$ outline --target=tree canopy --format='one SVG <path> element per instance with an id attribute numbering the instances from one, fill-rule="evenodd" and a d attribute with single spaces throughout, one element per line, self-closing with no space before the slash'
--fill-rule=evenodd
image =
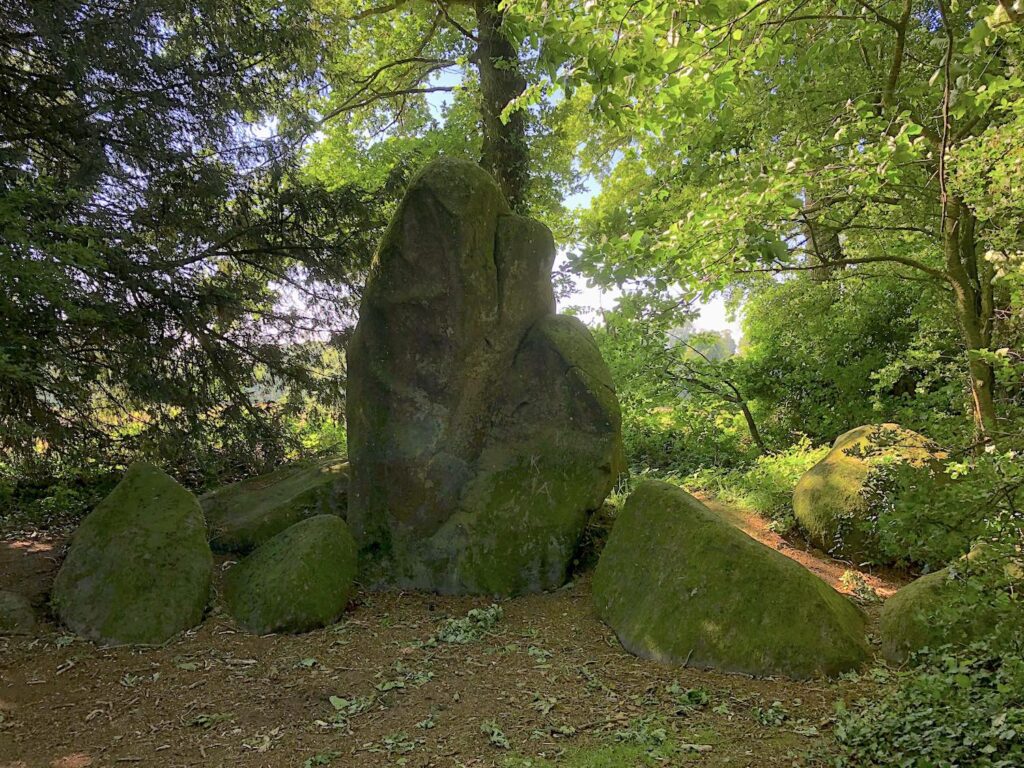
<path id="1" fill-rule="evenodd" d="M 544 3 L 515 3 L 536 31 L 542 66 L 567 95 L 582 92 L 606 119 L 608 133 L 592 143 L 591 155 L 607 174 L 600 198 L 584 220 L 584 247 L 576 264 L 607 282 L 654 277 L 656 289 L 676 283 L 707 293 L 755 273 L 806 270 L 822 273 L 881 264 L 911 278 L 935 280 L 954 306 L 968 360 L 970 386 L 978 429 L 997 431 L 993 372 L 984 352 L 997 344 L 1010 288 L 997 272 L 1020 262 L 1021 232 L 1002 218 L 999 185 L 1019 183 L 1019 161 L 1007 160 L 1005 136 L 1021 131 L 1022 30 L 1009 5 L 843 2 L 739 2 L 678 7 L 667 3 L 600 3 L 555 10 Z"/>
<path id="2" fill-rule="evenodd" d="M 329 189 L 307 177 L 300 167 L 301 140 L 309 132 L 308 89 L 319 77 L 318 31 L 324 18 L 308 4 L 148 1 L 139 3 L 4 2 L 0 57 L 4 85 L 0 120 L 0 215 L 4 236 L 0 245 L 0 423 L 6 449 L 28 454 L 42 441 L 56 449 L 96 450 L 109 435 L 104 423 L 138 414 L 163 430 L 200 431 L 212 408 L 223 408 L 242 434 L 266 425 L 247 395 L 259 376 L 278 376 L 337 396 L 338 385 L 314 380 L 309 346 L 281 343 L 340 332 L 350 323 L 359 283 L 381 225 L 381 202 L 351 183 Z M 340 288 L 324 299 L 324 280 Z"/>

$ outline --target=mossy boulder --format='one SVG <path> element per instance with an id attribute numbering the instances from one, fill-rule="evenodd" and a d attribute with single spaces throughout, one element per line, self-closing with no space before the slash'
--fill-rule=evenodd
<path id="1" fill-rule="evenodd" d="M 204 494 L 199 500 L 208 522 L 211 548 L 218 552 L 247 553 L 295 523 L 305 518 L 321 514 L 344 515 L 347 509 L 348 463 L 344 458 L 337 456 L 314 461 L 298 462 L 283 466 L 272 472 L 235 483 Z"/>
<path id="2" fill-rule="evenodd" d="M 811 543 L 833 556 L 859 562 L 889 563 L 895 559 L 885 554 L 878 545 L 876 523 L 879 510 L 874 508 L 865 490 L 873 474 L 881 467 L 895 463 L 924 472 L 937 469 L 944 454 L 924 436 L 895 424 L 887 424 L 858 426 L 837 438 L 828 454 L 801 477 L 794 490 L 793 503 L 795 517 Z"/>
<path id="3" fill-rule="evenodd" d="M 1020 587 L 1024 585 L 1024 571 L 1019 560 L 1008 562 L 1002 557 L 989 558 L 987 546 L 979 543 L 966 555 L 945 568 L 920 577 L 899 590 L 886 601 L 881 609 L 879 630 L 882 655 L 892 663 L 903 664 L 924 648 L 937 649 L 945 645 L 965 645 L 986 638 L 1000 622 L 1024 627 L 1021 600 L 1010 597 L 1012 593 L 1020 594 Z M 993 570 L 1005 575 L 986 584 L 982 595 L 968 590 L 966 578 L 970 571 L 987 571 L 991 580 Z"/>
<path id="4" fill-rule="evenodd" d="M 950 572 L 948 568 L 922 576 L 899 590 L 886 601 L 882 608 L 880 619 L 881 652 L 886 660 L 899 664 L 906 662 L 912 654 L 926 647 L 937 648 L 951 641 L 946 626 L 940 621 L 936 621 L 935 613 L 941 609 L 955 588 L 950 582 Z"/>
<path id="5" fill-rule="evenodd" d="M 24 596 L 10 591 L 0 590 L 0 636 L 11 635 L 33 635 L 36 629 L 36 618 L 34 610 L 29 600 Z"/>
<path id="6" fill-rule="evenodd" d="M 224 595 L 229 613 L 248 631 L 258 634 L 281 632 L 304 632 L 333 623 L 344 610 L 353 591 L 358 565 L 358 556 L 356 544 L 344 521 L 335 515 L 318 515 L 298 522 L 267 541 L 228 572 L 225 581 Z"/>
<path id="7" fill-rule="evenodd" d="M 861 666 L 870 655 L 864 634 L 865 620 L 859 609 L 801 565 L 746 535 L 684 491 L 664 482 L 646 481 L 639 484 L 622 509 L 595 570 L 592 589 L 598 614 L 616 633 L 625 649 L 636 655 L 662 662 L 757 675 L 780 675 L 798 679 L 835 675 Z"/>
<path id="8" fill-rule="evenodd" d="M 85 519 L 73 535 L 67 555 L 54 584 L 52 602 L 56 615 L 77 634 L 103 644 L 159 644 L 201 622 L 208 599 L 212 572 L 212 555 L 207 540 L 205 521 L 196 497 L 163 472 L 149 464 L 137 463 L 130 466 L 120 483 Z"/>
<path id="9" fill-rule="evenodd" d="M 540 223 L 511 213 L 495 181 L 475 163 L 444 159 L 428 166 L 410 185 L 372 265 L 348 359 L 348 435 L 351 465 L 349 522 L 361 549 L 364 575 L 369 583 L 456 593 L 512 594 L 554 588 L 563 583 L 589 513 L 600 506 L 623 467 L 620 414 L 610 374 L 588 329 L 576 319 L 556 315 L 551 277 L 555 248 L 550 232 Z"/>

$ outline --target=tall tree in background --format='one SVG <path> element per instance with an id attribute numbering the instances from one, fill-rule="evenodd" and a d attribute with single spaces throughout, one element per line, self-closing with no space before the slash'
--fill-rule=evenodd
<path id="1" fill-rule="evenodd" d="M 526 90 L 527 82 L 520 63 L 518 50 L 506 27 L 505 11 L 499 7 L 499 0 L 474 0 L 474 10 L 477 22 L 477 49 L 474 55 L 480 78 L 482 124 L 483 128 L 481 164 L 494 175 L 514 210 L 521 210 L 525 203 L 529 178 L 529 156 L 526 138 L 526 117 L 523 109 L 510 109 Z"/>
<path id="2" fill-rule="evenodd" d="M 1001 226 L 999 191 L 1021 181 L 1020 145 L 1006 142 L 1024 126 L 1024 49 L 1021 25 L 1003 4 L 969 3 L 951 6 L 944 0 L 821 0 L 737 0 L 705 4 L 613 1 L 565 7 L 534 0 L 512 2 L 542 48 L 542 66 L 568 93 L 589 92 L 595 112 L 605 115 L 609 131 L 593 152 L 610 144 L 624 148 L 610 163 L 604 190 L 589 216 L 587 247 L 578 264 L 611 283 L 655 273 L 664 286 L 679 283 L 702 293 L 718 289 L 751 272 L 882 270 L 939 284 L 954 307 L 964 349 L 974 416 L 978 432 L 999 433 L 992 358 L 1000 326 L 1010 309 L 997 265 L 1011 262 L 1024 243 L 1018 225 Z"/>
<path id="3" fill-rule="evenodd" d="M 332 54 L 325 71 L 329 88 L 322 118 L 328 132 L 349 132 L 349 140 L 358 143 L 365 155 L 372 150 L 365 142 L 367 135 L 374 141 L 385 135 L 410 137 L 423 134 L 430 119 L 429 98 L 449 93 L 458 104 L 443 151 L 473 154 L 494 175 L 514 210 L 525 211 L 530 205 L 530 155 L 527 138 L 529 115 L 519 102 L 527 87 L 525 68 L 511 24 L 500 0 L 401 0 L 375 3 L 362 0 L 339 0 L 330 5 L 335 29 L 328 46 Z"/>
<path id="4" fill-rule="evenodd" d="M 306 182 L 298 170 L 300 139 L 309 130 L 303 93 L 316 81 L 322 20 L 308 2 L 153 0 L 132 1 L 2 0 L 0 7 L 0 373 L 0 439 L 4 453 L 31 455 L 41 443 L 55 450 L 99 451 L 109 448 L 109 422 L 123 419 L 183 434 L 207 429 L 213 411 L 255 447 L 268 424 L 248 395 L 261 373 L 314 389 L 309 345 L 288 344 L 343 329 L 380 225 L 379 205 L 351 187 L 329 191 Z"/>

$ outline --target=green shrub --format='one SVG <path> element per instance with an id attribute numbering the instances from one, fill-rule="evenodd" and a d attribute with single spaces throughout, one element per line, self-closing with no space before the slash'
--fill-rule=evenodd
<path id="1" fill-rule="evenodd" d="M 741 415 L 700 407 L 695 403 L 679 400 L 674 404 L 648 409 L 631 408 L 628 403 L 623 403 L 623 439 L 625 452 L 632 470 L 636 473 L 645 469 L 656 472 L 688 473 L 702 466 L 735 467 L 752 459 L 754 455 Z"/>
<path id="2" fill-rule="evenodd" d="M 287 419 L 287 427 L 294 439 L 300 446 L 303 455 L 347 454 L 347 434 L 344 419 L 340 419 L 331 411 L 311 401 L 306 402 L 301 410 Z"/>
<path id="3" fill-rule="evenodd" d="M 973 524 L 976 534 L 969 556 L 953 559 L 947 567 L 940 591 L 921 604 L 927 611 L 923 626 L 928 627 L 927 638 L 937 638 L 962 646 L 974 640 L 985 641 L 994 652 L 1019 658 L 1024 657 L 1024 565 L 1024 471 L 1016 451 L 992 451 L 948 467 L 956 480 L 934 495 L 934 516 L 941 521 L 943 513 L 955 519 L 965 515 Z M 926 524 L 926 512 L 922 509 L 919 524 L 923 531 L 920 540 L 913 539 L 924 551 L 935 554 L 947 537 L 940 524 L 936 534 Z M 901 507 L 898 502 L 891 513 L 908 539 L 912 533 L 915 508 Z"/>
<path id="4" fill-rule="evenodd" d="M 946 302 L 937 300 L 933 290 L 891 274 L 874 273 L 858 275 L 855 270 L 839 279 L 824 281 L 810 271 L 753 285 L 744 307 L 744 336 L 747 379 L 744 395 L 766 406 L 769 414 L 761 426 L 767 437 L 801 431 L 816 441 L 830 440 L 854 425 L 893 420 L 937 438 L 945 436 L 937 429 L 948 420 L 962 425 L 963 387 L 955 325 Z"/>
<path id="5" fill-rule="evenodd" d="M 935 570 L 957 559 L 969 550 L 973 541 L 981 537 L 999 541 L 1008 536 L 1006 515 L 1017 509 L 1024 509 L 1024 468 L 1016 451 L 993 451 L 946 463 L 945 474 L 922 473 L 901 465 L 880 466 L 863 489 L 873 513 L 872 528 L 880 553 L 890 561 Z"/>
<path id="6" fill-rule="evenodd" d="M 839 751 L 835 764 L 840 768 L 1009 768 L 1024 764 L 1024 662 L 1019 657 L 1001 655 L 987 646 L 975 646 L 965 653 L 935 655 L 918 671 L 896 675 L 894 684 L 878 699 L 859 701 L 853 708 L 840 707 L 835 733 Z"/>
<path id="7" fill-rule="evenodd" d="M 331 453 L 344 454 L 347 448 L 345 427 L 333 411 L 305 398 L 294 407 L 262 406 L 267 432 L 257 440 L 226 412 L 206 415 L 199 426 L 184 425 L 172 419 L 148 422 L 140 416 L 111 426 L 111 438 L 101 445 L 88 445 L 71 454 L 42 449 L 26 457 L 0 451 L 0 531 L 72 529 L 119 482 L 125 466 L 136 460 L 146 460 L 161 468 L 196 494 L 270 471 L 287 461 Z"/>
<path id="8" fill-rule="evenodd" d="M 0 532 L 7 534 L 29 530 L 70 530 L 114 488 L 123 473 L 120 469 L 81 468 L 66 470 L 56 477 L 26 477 L 0 471 Z"/>
<path id="9" fill-rule="evenodd" d="M 771 520 L 776 530 L 785 531 L 793 527 L 792 498 L 793 490 L 802 475 L 828 452 L 828 447 L 814 448 L 806 437 L 784 451 L 760 456 L 751 464 L 738 468 L 704 467 L 684 478 L 683 483 L 688 489 L 706 493 L 724 502 L 737 505 Z"/>
<path id="10" fill-rule="evenodd" d="M 951 498 L 959 498 L 983 525 L 970 557 L 953 561 L 941 601 L 928 614 L 929 625 L 941 630 L 935 636 L 948 638 L 951 644 L 940 648 L 924 649 L 913 658 L 915 669 L 897 674 L 892 688 L 873 701 L 860 701 L 853 709 L 840 711 L 835 733 L 840 752 L 835 764 L 843 768 L 901 767 L 908 768 L 1008 768 L 1024 764 L 1024 588 L 1024 514 L 1021 496 L 1024 492 L 1024 471 L 1016 452 L 993 451 L 952 468 L 954 474 L 964 478 L 965 484 L 951 484 Z M 978 642 L 965 646 L 963 638 L 974 637 Z"/>
<path id="11" fill-rule="evenodd" d="M 1024 574 L 1024 511 L 1012 508 L 1001 510 L 986 523 L 984 534 L 976 542 L 970 557 L 956 561 L 949 568 L 958 570 L 949 596 L 931 618 L 933 622 L 945 629 L 945 636 L 952 638 L 977 636 L 979 626 L 984 628 L 985 640 L 995 652 L 1024 659 Z"/>
<path id="12" fill-rule="evenodd" d="M 893 463 L 877 466 L 869 476 L 861 492 L 871 513 L 869 519 L 865 520 L 879 558 L 886 562 L 935 570 L 963 555 L 970 547 L 972 540 L 982 533 L 981 516 L 977 514 L 979 505 L 973 495 L 977 489 L 974 483 L 956 482 L 939 472 L 925 472 L 910 466 Z"/>

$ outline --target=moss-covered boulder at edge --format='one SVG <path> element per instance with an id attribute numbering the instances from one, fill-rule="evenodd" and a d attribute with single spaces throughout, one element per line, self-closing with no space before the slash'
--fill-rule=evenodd
<path id="1" fill-rule="evenodd" d="M 966 589 L 966 578 L 970 569 L 1002 568 L 1019 596 L 1019 587 L 1024 581 L 1024 571 L 1020 562 L 1008 564 L 998 557 L 993 562 L 985 556 L 990 552 L 984 544 L 978 544 L 967 554 L 947 567 L 920 577 L 896 592 L 884 604 L 881 611 L 879 630 L 882 655 L 892 663 L 903 664 L 924 648 L 937 649 L 947 644 L 962 646 L 985 639 L 999 622 L 1009 622 L 1011 626 L 1024 624 L 1020 599 L 1011 599 L 1011 589 L 1007 588 L 999 601 L 999 587 L 991 584 L 986 586 L 984 600 Z"/>
<path id="2" fill-rule="evenodd" d="M 883 657 L 892 663 L 901 664 L 907 661 L 912 654 L 926 647 L 938 648 L 950 641 L 947 628 L 933 616 L 941 608 L 954 585 L 949 582 L 950 574 L 948 568 L 922 576 L 899 590 L 886 601 L 882 608 L 880 619 L 881 648 Z"/>
<path id="3" fill-rule="evenodd" d="M 285 465 L 272 472 L 217 489 L 201 496 L 200 501 L 208 522 L 211 546 L 215 552 L 246 553 L 302 519 L 319 514 L 332 514 L 344 516 L 347 508 L 348 476 L 348 462 L 342 457 L 333 457 Z"/>
<path id="4" fill-rule="evenodd" d="M 36 618 L 34 610 L 29 600 L 22 595 L 4 590 L 0 590 L 0 636 L 17 635 L 31 635 L 35 633 L 36 627 Z"/>
<path id="5" fill-rule="evenodd" d="M 298 522 L 262 545 L 228 572 L 225 580 L 224 595 L 229 613 L 247 630 L 256 634 L 307 631 L 333 623 L 344 610 L 353 591 L 358 565 L 358 554 L 356 544 L 343 520 L 335 515 L 318 515 Z"/>
<path id="6" fill-rule="evenodd" d="M 359 322 L 348 349 L 347 419 L 352 478 L 348 521 L 361 548 L 363 576 L 368 584 L 454 593 L 509 595 L 555 588 L 564 583 L 589 513 L 599 507 L 623 468 L 620 413 L 610 373 L 589 330 L 576 319 L 556 315 L 551 270 L 556 248 L 544 224 L 512 213 L 493 178 L 473 162 L 445 159 L 429 164 L 409 186 L 373 262 L 361 303 Z"/>
<path id="7" fill-rule="evenodd" d="M 895 424 L 887 423 L 878 425 L 864 425 L 848 431 L 836 439 L 830 452 L 802 476 L 794 489 L 793 506 L 795 517 L 811 543 L 833 556 L 859 562 L 885 563 L 890 560 L 879 551 L 873 529 L 875 514 L 863 491 L 874 469 L 886 463 L 896 462 L 925 471 L 938 466 L 937 461 L 944 456 L 933 443 L 920 434 Z"/>
<path id="8" fill-rule="evenodd" d="M 645 481 L 629 496 L 613 528 L 593 577 L 593 595 L 598 614 L 616 633 L 625 648 L 636 655 L 662 662 L 762 676 L 784 676 L 800 679 L 834 675 L 860 667 L 869 656 L 863 614 L 853 604 L 799 564 L 745 535 L 683 490 L 663 482 Z"/>
<path id="9" fill-rule="evenodd" d="M 55 613 L 69 628 L 81 636 L 105 644 L 159 644 L 201 622 L 208 599 L 213 565 L 203 515 L 196 497 L 156 467 L 141 462 L 130 466 L 121 482 L 84 520 L 72 537 L 70 548 L 54 584 L 52 602 Z"/>

